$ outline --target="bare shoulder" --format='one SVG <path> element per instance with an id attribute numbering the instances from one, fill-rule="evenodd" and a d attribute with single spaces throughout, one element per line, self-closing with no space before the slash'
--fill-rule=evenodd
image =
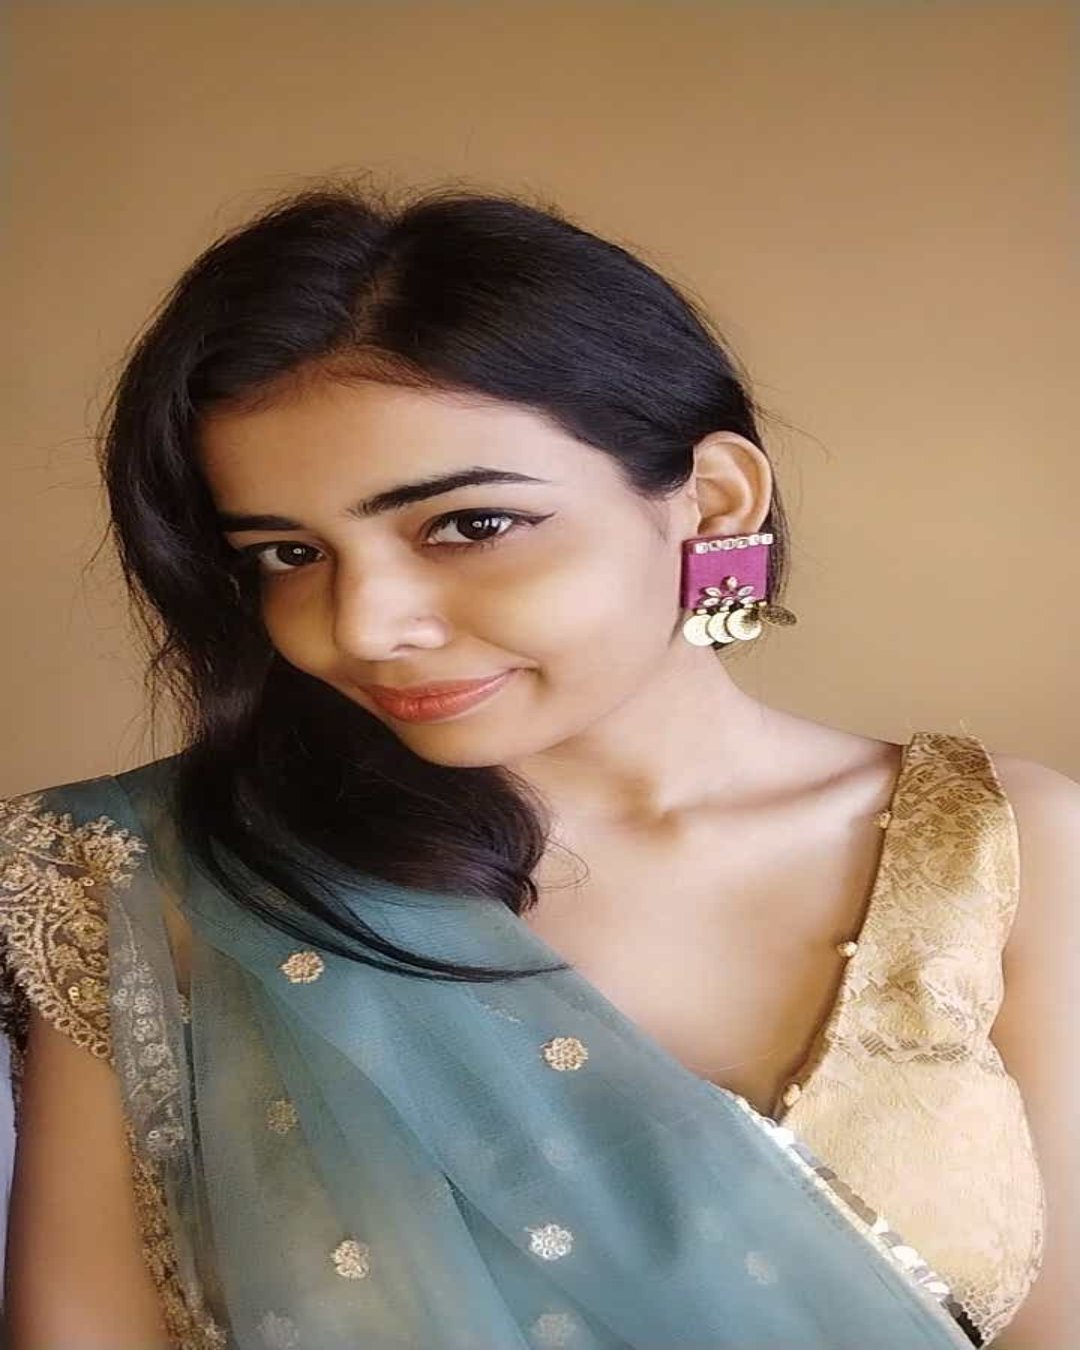
<path id="1" fill-rule="evenodd" d="M 1035 760 L 990 752 L 990 758 L 1016 820 L 1020 856 L 1021 896 L 1005 953 L 1007 967 L 1027 955 L 1040 958 L 1048 929 L 1056 932 L 1058 941 L 1080 942 L 1080 783 L 1058 770 Z"/>
<path id="2" fill-rule="evenodd" d="M 1006 793 L 1012 798 L 1014 793 L 1030 799 L 1031 794 L 1059 794 L 1064 802 L 1072 798 L 1074 809 L 1080 809 L 1080 782 L 1054 768 L 1040 762 L 1026 758 L 988 751 L 993 764 Z"/>
<path id="3" fill-rule="evenodd" d="M 1016 814 L 1019 824 L 1021 816 L 1029 826 L 1045 822 L 1052 832 L 1064 826 L 1067 834 L 1080 824 L 1080 782 L 1053 767 L 1034 760 L 988 751 L 1000 783 Z"/>

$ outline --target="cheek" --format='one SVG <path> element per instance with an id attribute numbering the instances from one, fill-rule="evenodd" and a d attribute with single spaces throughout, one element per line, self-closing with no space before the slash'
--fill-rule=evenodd
<path id="1" fill-rule="evenodd" d="M 614 543 L 581 549 L 565 549 L 497 588 L 472 611 L 494 641 L 553 665 L 579 665 L 593 653 L 600 662 L 609 661 L 612 653 L 622 651 L 656 652 L 667 644 L 678 617 L 680 559 L 653 537 L 636 537 L 621 547 Z"/>
<path id="2" fill-rule="evenodd" d="M 329 625 L 321 618 L 322 610 L 316 599 L 309 595 L 305 601 L 296 596 L 287 595 L 284 585 L 279 589 L 264 583 L 262 606 L 263 623 L 270 641 L 283 658 L 301 669 L 317 672 L 332 660 L 332 646 Z"/>

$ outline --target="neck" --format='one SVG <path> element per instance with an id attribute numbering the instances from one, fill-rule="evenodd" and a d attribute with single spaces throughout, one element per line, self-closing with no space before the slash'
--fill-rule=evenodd
<path id="1" fill-rule="evenodd" d="M 717 806 L 744 793 L 775 757 L 779 722 L 783 717 L 740 690 L 713 652 L 683 643 L 650 681 L 628 699 L 585 730 L 548 749 L 508 765 L 542 793 L 552 811 L 556 828 L 575 833 L 586 828 L 639 829 L 662 828 L 703 804 Z"/>

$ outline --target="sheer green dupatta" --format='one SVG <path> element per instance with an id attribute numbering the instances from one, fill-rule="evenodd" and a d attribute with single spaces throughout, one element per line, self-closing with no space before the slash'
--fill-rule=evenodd
<path id="1" fill-rule="evenodd" d="M 134 1148 L 152 1171 L 172 1245 L 164 1259 L 190 1322 L 178 1344 L 234 1346 L 252 1350 L 491 1350 L 557 1345 L 572 1350 L 932 1350 L 979 1343 L 952 1315 L 949 1288 L 894 1235 L 861 1221 L 793 1140 L 738 1098 L 694 1077 L 571 969 L 495 985 L 433 982 L 357 964 L 271 928 L 241 909 L 177 854 L 163 797 L 169 760 L 116 777 L 66 788 L 68 808 L 146 846 L 125 881 L 108 890 L 113 1053 L 133 1126 Z M 431 895 L 366 881 L 338 892 L 370 925 L 407 949 L 464 962 L 535 967 L 559 960 L 528 927 L 498 903 Z M 161 910 L 164 887 L 177 895 L 192 929 L 190 1023 L 175 987 Z"/>

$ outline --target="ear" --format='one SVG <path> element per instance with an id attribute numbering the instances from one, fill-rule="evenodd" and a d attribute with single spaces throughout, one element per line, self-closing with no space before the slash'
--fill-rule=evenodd
<path id="1" fill-rule="evenodd" d="M 685 486 L 689 514 L 688 533 L 704 535 L 739 535 L 759 531 L 768 514 L 773 490 L 773 472 L 767 456 L 756 444 L 734 432 L 721 431 L 707 434 L 694 448 L 695 465 L 693 475 Z"/>

